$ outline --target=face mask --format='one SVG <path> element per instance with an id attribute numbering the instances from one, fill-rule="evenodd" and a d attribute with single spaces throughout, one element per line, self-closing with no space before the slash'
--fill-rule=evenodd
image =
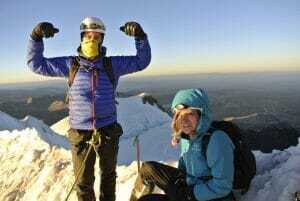
<path id="1" fill-rule="evenodd" d="M 83 40 L 81 43 L 81 50 L 84 55 L 88 58 L 92 58 L 98 56 L 99 52 L 99 42 L 95 40 Z"/>

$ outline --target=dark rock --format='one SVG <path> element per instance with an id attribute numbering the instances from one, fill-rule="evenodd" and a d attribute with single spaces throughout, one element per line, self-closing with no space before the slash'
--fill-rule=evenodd
<path id="1" fill-rule="evenodd" d="M 291 146 L 297 145 L 298 143 L 299 132 L 293 127 L 288 123 L 281 120 L 276 116 L 272 114 L 257 114 L 255 115 L 251 115 L 244 117 L 231 118 L 243 131 L 243 135 L 246 141 L 249 145 L 252 150 L 259 150 L 265 153 L 270 153 L 273 149 L 279 150 L 283 150 Z"/>
<path id="2" fill-rule="evenodd" d="M 161 106 L 157 100 L 158 99 L 155 99 L 152 95 L 144 93 L 140 94 L 140 95 L 142 98 L 143 104 L 146 104 L 147 103 L 153 106 L 156 105 L 161 111 L 166 112 L 166 110 Z"/>

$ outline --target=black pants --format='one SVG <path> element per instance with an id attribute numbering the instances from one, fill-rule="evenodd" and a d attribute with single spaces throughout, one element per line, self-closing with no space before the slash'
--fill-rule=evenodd
<path id="1" fill-rule="evenodd" d="M 170 201 L 168 196 L 164 194 L 147 194 L 149 195 L 145 195 L 138 199 L 138 201 Z M 231 195 L 224 197 L 226 198 L 222 198 L 210 200 L 211 201 L 235 201 L 235 197 L 234 199 L 233 194 L 229 194 Z"/>
<path id="2" fill-rule="evenodd" d="M 68 132 L 68 136 L 71 147 L 73 166 L 75 177 L 78 173 L 81 165 L 83 165 L 76 187 L 78 201 L 96 201 L 93 185 L 94 186 L 95 177 L 94 174 L 94 167 L 96 159 L 96 154 L 93 148 L 87 158 L 86 162 L 82 164 L 88 150 L 88 146 L 87 142 L 91 139 L 93 131 L 84 130 L 70 129 Z M 119 137 L 122 133 L 122 129 L 118 128 L 119 125 L 117 123 L 98 129 L 97 132 L 100 132 L 101 140 L 101 145 L 97 151 L 100 157 L 99 164 L 101 172 L 100 191 L 100 201 L 115 201 L 116 173 L 117 156 L 118 152 Z"/>
<path id="3" fill-rule="evenodd" d="M 130 201 L 133 201 L 147 199 L 155 201 L 158 200 L 168 200 L 168 195 L 163 195 L 151 194 L 155 186 L 157 186 L 161 189 L 166 193 L 169 185 L 176 183 L 176 181 L 180 179 L 185 182 L 185 173 L 176 168 L 152 161 L 148 161 L 143 163 L 138 176 L 135 182 L 133 190 L 131 196 Z"/>
<path id="4" fill-rule="evenodd" d="M 147 194 L 149 195 L 145 195 L 138 199 L 138 201 L 170 201 L 167 195 L 163 194 Z"/>
<path id="5" fill-rule="evenodd" d="M 135 182 L 130 199 L 130 201 L 170 201 L 168 194 L 168 187 L 173 184 L 179 181 L 185 182 L 186 175 L 184 172 L 176 168 L 152 161 L 147 161 L 149 162 L 144 162 L 140 170 L 140 172 Z M 235 200 L 233 195 L 231 192 L 229 195 L 223 198 L 218 199 L 214 199 L 214 201 L 231 201 Z M 166 193 L 165 195 L 161 194 L 151 194 L 155 186 L 157 186 L 161 189 Z M 187 185 L 186 182 L 182 185 Z M 197 200 L 194 198 L 195 201 Z"/>

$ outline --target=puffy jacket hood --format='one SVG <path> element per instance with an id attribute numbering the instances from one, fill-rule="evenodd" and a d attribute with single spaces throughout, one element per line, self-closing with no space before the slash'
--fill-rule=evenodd
<path id="1" fill-rule="evenodd" d="M 197 134 L 200 135 L 208 131 L 212 121 L 212 115 L 209 104 L 209 100 L 206 92 L 202 89 L 185 89 L 187 90 L 182 90 L 178 91 L 173 100 L 171 108 L 173 109 L 179 104 L 183 104 L 192 107 L 201 108 L 202 110 L 201 116 L 197 126 Z"/>

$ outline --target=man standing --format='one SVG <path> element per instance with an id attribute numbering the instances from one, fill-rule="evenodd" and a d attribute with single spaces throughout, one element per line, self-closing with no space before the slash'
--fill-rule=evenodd
<path id="1" fill-rule="evenodd" d="M 122 133 L 122 128 L 117 122 L 117 115 L 115 97 L 115 91 L 118 80 L 120 76 L 143 70 L 149 65 L 151 58 L 151 52 L 147 37 L 141 26 L 135 22 L 127 22 L 121 29 L 126 34 L 135 38 L 135 43 L 137 51 L 136 55 L 132 56 L 116 56 L 106 57 L 106 48 L 102 46 L 106 30 L 103 22 L 99 19 L 95 17 L 87 17 L 80 23 L 81 41 L 78 51 L 78 57 L 70 56 L 47 58 L 43 55 L 44 48 L 43 38 L 53 37 L 59 30 L 50 23 L 46 22 L 39 23 L 33 30 L 29 42 L 27 59 L 27 63 L 31 70 L 38 74 L 55 77 L 69 77 L 69 105 L 70 129 L 68 132 L 68 136 L 71 146 L 73 165 L 75 175 L 78 175 L 77 190 L 78 201 L 92 201 L 96 200 L 93 187 L 95 178 L 94 175 L 94 166 L 97 153 L 100 157 L 99 164 L 101 172 L 100 201 L 115 201 L 116 172 L 116 168 L 119 138 Z M 99 136 L 99 148 L 88 152 L 89 145 L 87 143 L 95 133 Z"/>

